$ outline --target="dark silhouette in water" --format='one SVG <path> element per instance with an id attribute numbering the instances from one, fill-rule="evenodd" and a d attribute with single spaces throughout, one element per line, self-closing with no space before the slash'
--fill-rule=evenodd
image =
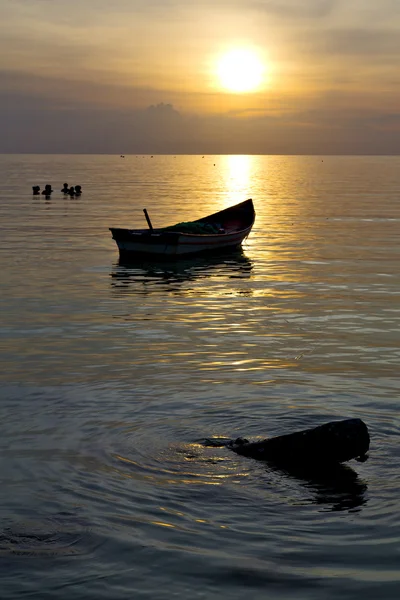
<path id="1" fill-rule="evenodd" d="M 32 186 L 33 194 L 34 195 L 38 195 L 40 192 L 40 186 L 36 185 L 37 186 Z"/>
<path id="2" fill-rule="evenodd" d="M 68 194 L 69 192 L 69 190 L 68 183 L 64 183 L 63 186 L 64 187 L 60 190 L 65 194 Z"/>
<path id="3" fill-rule="evenodd" d="M 305 488 L 313 493 L 313 504 L 331 504 L 331 510 L 349 510 L 365 504 L 366 485 L 352 468 L 341 463 L 354 458 L 363 463 L 367 458 L 366 453 L 369 448 L 370 441 L 368 429 L 361 419 L 349 419 L 341 421 L 328 423 L 314 428 L 256 442 L 250 442 L 242 437 L 232 440 L 213 438 L 199 441 L 205 446 L 214 447 L 224 446 L 238 454 L 264 461 L 268 473 L 279 473 L 285 476 L 296 478 L 303 483 Z"/>
<path id="4" fill-rule="evenodd" d="M 307 467 L 295 466 L 277 469 L 276 465 L 272 465 L 268 463 L 268 470 L 278 471 L 284 476 L 296 479 L 301 482 L 308 492 L 311 492 L 311 503 L 319 505 L 331 505 L 330 510 L 335 511 L 339 511 L 353 509 L 359 507 L 367 502 L 365 495 L 367 491 L 367 485 L 350 466 L 342 464 L 332 464 Z"/>
<path id="5" fill-rule="evenodd" d="M 364 457 L 369 448 L 370 440 L 367 427 L 361 419 L 349 419 L 341 421 L 332 422 L 313 428 L 256 442 L 251 442 L 240 437 L 228 446 L 236 453 L 260 460 L 269 460 L 281 465 L 290 464 L 312 465 L 317 464 L 335 464 L 345 462 L 360 457 Z"/>
<path id="6" fill-rule="evenodd" d="M 68 191 L 68 193 L 71 197 L 75 195 L 75 188 L 72 186 L 71 186 Z"/>
<path id="7" fill-rule="evenodd" d="M 80 196 L 82 192 L 81 190 L 81 186 L 80 185 L 76 185 L 75 188 L 75 195 Z"/>
<path id="8" fill-rule="evenodd" d="M 185 284 L 199 279 L 212 277 L 224 273 L 232 279 L 238 280 L 249 279 L 253 268 L 251 260 L 240 250 L 214 256 L 197 256 L 177 261 L 171 260 L 161 260 L 157 262 L 153 260 L 135 259 L 134 256 L 127 259 L 119 257 L 118 263 L 111 274 L 111 284 L 117 293 L 138 293 L 142 294 L 153 293 L 157 286 L 161 285 L 167 287 L 172 291 L 178 292 L 180 289 L 185 290 Z"/>
<path id="9" fill-rule="evenodd" d="M 46 196 L 48 199 L 53 191 L 50 184 L 46 184 L 44 190 L 43 189 L 42 194 Z"/>
<path id="10" fill-rule="evenodd" d="M 310 468 L 315 466 L 336 465 L 357 458 L 361 461 L 366 460 L 366 454 L 369 450 L 370 440 L 368 429 L 364 422 L 360 419 L 347 419 L 347 420 L 332 422 L 313 428 L 256 442 L 250 442 L 244 437 L 213 444 L 213 440 L 205 440 L 204 445 L 225 446 L 238 454 L 254 459 L 267 461 L 281 467 L 291 467 L 298 466 Z"/>

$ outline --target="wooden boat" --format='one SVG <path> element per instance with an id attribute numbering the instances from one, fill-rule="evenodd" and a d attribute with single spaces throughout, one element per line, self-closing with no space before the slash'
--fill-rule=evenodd
<path id="1" fill-rule="evenodd" d="M 203 253 L 215 253 L 239 247 L 251 231 L 255 218 L 255 213 L 252 198 L 243 202 L 218 212 L 194 221 L 157 229 L 153 227 L 145 209 L 144 212 L 150 229 L 133 229 L 109 228 L 118 247 L 121 256 L 147 255 L 161 257 L 185 256 Z"/>

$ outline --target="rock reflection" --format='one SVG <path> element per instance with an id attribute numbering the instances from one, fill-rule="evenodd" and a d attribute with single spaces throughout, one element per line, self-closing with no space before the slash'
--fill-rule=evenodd
<path id="1" fill-rule="evenodd" d="M 367 485 L 350 466 L 341 464 L 315 467 L 305 466 L 281 467 L 269 464 L 267 469 L 275 471 L 279 471 L 289 477 L 298 479 L 303 482 L 305 487 L 312 492 L 313 496 L 311 502 L 314 504 L 325 505 L 325 510 L 330 511 L 341 511 L 359 508 L 367 502 L 366 495 L 367 489 Z"/>
<path id="2" fill-rule="evenodd" d="M 226 288 L 224 281 L 228 280 L 232 289 L 232 279 L 247 280 L 251 277 L 253 266 L 252 262 L 241 250 L 216 256 L 201 256 L 173 261 L 138 260 L 137 262 L 120 259 L 111 272 L 111 285 L 113 290 L 121 294 L 135 293 L 140 294 L 150 294 L 156 292 L 163 291 L 187 293 L 190 289 L 187 284 L 202 280 L 212 279 L 214 283 L 219 282 Z M 247 288 L 233 291 L 247 295 L 251 295 L 252 291 Z M 213 286 L 214 294 L 217 290 Z"/>
<path id="3" fill-rule="evenodd" d="M 300 504 L 310 503 L 323 506 L 324 511 L 341 511 L 358 509 L 367 502 L 366 494 L 368 489 L 367 485 L 349 465 L 340 463 L 334 464 L 318 464 L 310 465 L 281 463 L 270 461 L 263 461 L 270 480 L 271 475 L 290 480 L 297 479 L 312 495 L 310 500 L 304 500 Z M 211 438 L 202 438 L 195 442 L 207 448 L 229 447 L 232 439 L 224 437 L 215 437 Z M 364 462 L 367 458 L 358 462 Z"/>

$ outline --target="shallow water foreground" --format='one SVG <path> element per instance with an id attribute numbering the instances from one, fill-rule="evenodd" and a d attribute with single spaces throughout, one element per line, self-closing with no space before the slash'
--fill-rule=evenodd
<path id="1" fill-rule="evenodd" d="M 355 599 L 400 597 L 399 554 L 399 337 L 400 158 L 302 157 L 154 157 L 2 156 L 0 266 L 1 270 L 0 525 L 1 598 L 49 599 L 214 598 Z M 174 263 L 121 264 L 107 227 L 144 226 L 143 208 L 147 208 L 155 226 L 165 226 L 213 212 L 252 196 L 258 216 L 254 228 L 241 253 Z M 351 462 L 325 474 L 306 469 L 291 473 L 202 443 L 203 438 L 262 438 L 349 417 L 359 417 L 367 423 L 372 438 L 368 462 Z M 31 195 L 31 185 L 51 183 L 55 191 L 49 200 Z M 82 185 L 83 196 L 71 200 L 60 192 L 63 182 Z"/>

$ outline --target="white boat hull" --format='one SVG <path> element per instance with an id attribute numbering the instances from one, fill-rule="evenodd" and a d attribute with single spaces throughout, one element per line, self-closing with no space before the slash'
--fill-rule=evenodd
<path id="1" fill-rule="evenodd" d="M 204 252 L 217 252 L 228 248 L 240 246 L 249 233 L 251 228 L 247 230 L 223 235 L 195 235 L 181 234 L 170 236 L 155 233 L 146 235 L 146 236 L 132 234 L 132 241 L 128 240 L 116 240 L 120 253 L 154 255 L 177 256 L 196 254 Z M 170 241 L 165 238 L 171 237 Z"/>

